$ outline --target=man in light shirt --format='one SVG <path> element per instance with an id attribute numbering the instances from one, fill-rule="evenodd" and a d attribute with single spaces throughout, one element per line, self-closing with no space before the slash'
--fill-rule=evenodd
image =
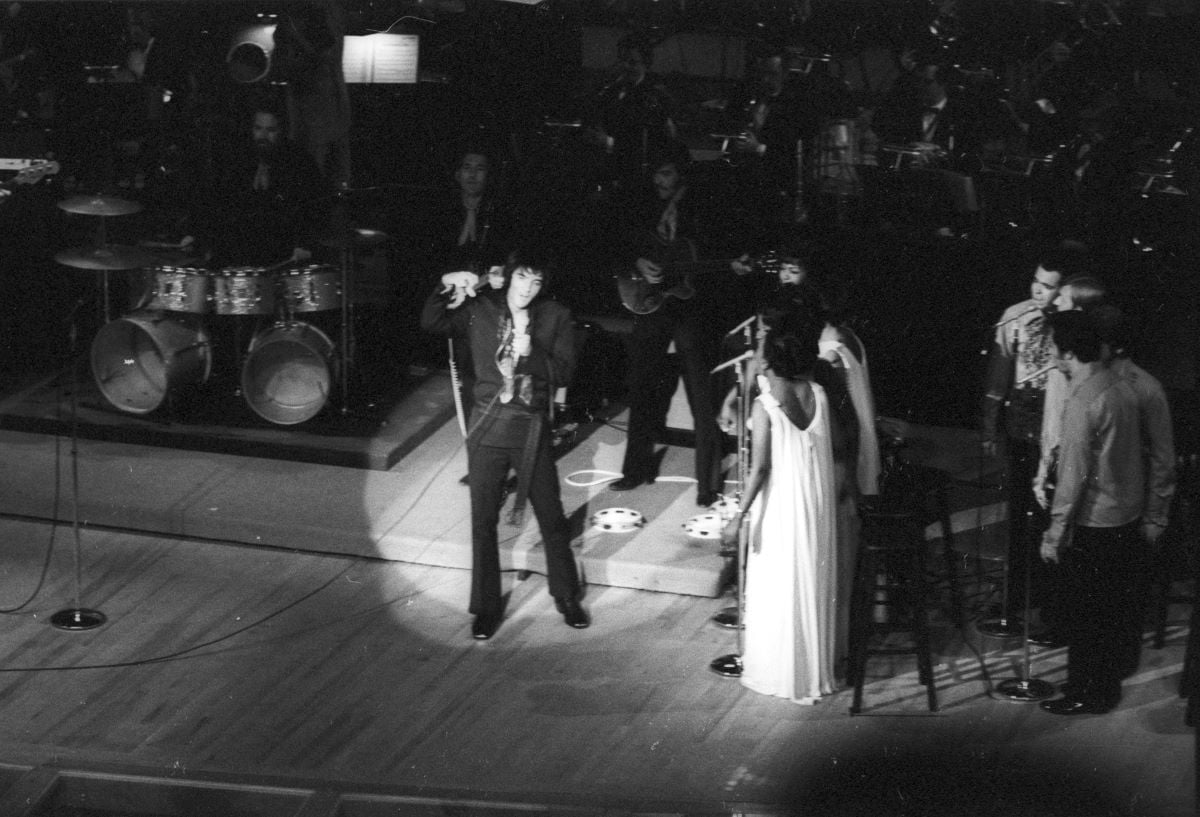
<path id="1" fill-rule="evenodd" d="M 1104 364 L 1102 340 L 1091 316 L 1078 310 L 1053 314 L 1049 321 L 1050 337 L 1057 366 L 1070 380 L 1070 390 L 1064 405 L 1056 483 L 1048 527 L 1042 538 L 1041 558 L 1062 565 L 1064 619 L 1061 625 L 1068 644 L 1068 678 L 1061 698 L 1040 703 L 1042 710 L 1059 715 L 1098 714 L 1110 711 L 1120 701 L 1122 677 L 1134 622 L 1140 622 L 1138 599 L 1147 560 L 1147 548 L 1141 532 L 1144 524 L 1156 520 L 1156 510 L 1147 506 L 1147 477 L 1137 399 L 1131 384 Z"/>

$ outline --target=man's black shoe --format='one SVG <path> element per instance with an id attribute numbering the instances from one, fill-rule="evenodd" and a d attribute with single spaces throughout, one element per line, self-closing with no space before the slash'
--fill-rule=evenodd
<path id="1" fill-rule="evenodd" d="M 485 614 L 476 616 L 472 626 L 472 637 L 477 640 L 486 640 L 491 638 L 498 628 L 500 621 L 500 617 L 496 615 Z"/>
<path id="2" fill-rule="evenodd" d="M 709 507 L 716 503 L 722 497 L 717 491 L 707 490 L 699 490 L 698 488 L 696 502 L 698 506 Z"/>
<path id="3" fill-rule="evenodd" d="M 583 629 L 588 627 L 590 623 L 588 615 L 582 608 L 577 600 L 573 599 L 555 599 L 556 609 L 562 614 L 565 622 L 570 626 L 577 629 Z"/>
<path id="4" fill-rule="evenodd" d="M 1102 714 L 1109 712 L 1111 708 L 1098 705 L 1091 702 L 1069 697 L 1065 697 L 1055 700 L 1041 702 L 1039 705 L 1041 709 L 1051 714 L 1062 715 Z"/>
<path id="5" fill-rule="evenodd" d="M 632 490 L 643 484 L 648 484 L 654 482 L 653 478 L 647 478 L 629 475 L 627 475 L 607 485 L 608 490 L 619 492 Z"/>
<path id="6" fill-rule="evenodd" d="M 1030 644 L 1050 648 L 1058 648 L 1067 646 L 1067 642 L 1063 636 L 1053 630 L 1045 630 L 1039 633 L 1030 635 L 1028 640 Z"/>

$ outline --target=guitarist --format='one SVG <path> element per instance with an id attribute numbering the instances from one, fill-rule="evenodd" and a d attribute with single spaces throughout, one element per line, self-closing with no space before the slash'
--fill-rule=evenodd
<path id="1" fill-rule="evenodd" d="M 611 491 L 627 491 L 655 480 L 655 434 L 662 429 L 676 379 L 667 362 L 668 349 L 673 341 L 680 360 L 695 431 L 696 504 L 707 507 L 719 498 L 721 486 L 721 437 L 716 423 L 713 384 L 709 373 L 715 364 L 719 330 L 713 328 L 711 309 L 702 291 L 694 297 L 669 297 L 655 311 L 635 315 L 629 349 L 629 428 L 622 477 L 608 486 Z M 650 166 L 656 205 L 648 222 L 649 234 L 632 242 L 629 254 L 636 257 L 635 274 L 650 285 L 665 284 L 666 264 L 696 259 L 695 239 L 712 233 L 701 228 L 696 198 L 688 182 L 690 157 L 685 146 L 669 143 L 651 152 Z M 731 262 L 731 269 L 741 274 L 748 270 L 741 262 Z"/>

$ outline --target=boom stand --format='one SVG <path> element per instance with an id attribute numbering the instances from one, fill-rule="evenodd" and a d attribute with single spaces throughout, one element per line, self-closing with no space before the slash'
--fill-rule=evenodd
<path id="1" fill-rule="evenodd" d="M 975 628 L 983 635 L 1000 638 L 1007 638 L 1020 635 L 1023 631 L 1028 638 L 1028 621 L 1024 622 L 1009 615 L 1010 580 L 1011 572 L 1010 561 L 1007 557 L 1004 562 L 1002 585 L 1001 609 L 999 618 L 990 618 L 980 621 Z M 1029 548 L 1026 546 L 1026 609 L 1025 614 L 1028 619 L 1029 590 L 1028 586 L 1029 560 Z M 1030 529 L 1029 522 L 1033 512 L 1026 511 L 1027 520 L 1025 530 L 1027 536 Z"/>
<path id="2" fill-rule="evenodd" d="M 740 519 L 735 560 L 737 603 L 734 607 L 725 608 L 713 616 L 713 621 L 722 626 L 737 629 L 737 652 L 713 659 L 710 663 L 710 668 L 713 672 L 728 677 L 740 677 L 742 673 L 742 655 L 744 648 L 745 574 L 749 540 L 749 522 L 745 514 Z M 737 364 L 738 392 L 738 475 L 736 496 L 739 508 L 746 488 L 749 469 L 749 437 L 747 429 L 750 400 L 750 391 L 747 374 L 752 358 L 748 353 Z"/>
<path id="3" fill-rule="evenodd" d="M 88 630 L 103 625 L 107 620 L 105 615 L 98 611 L 82 607 L 80 600 L 81 574 L 81 554 L 79 520 L 78 432 L 78 381 L 77 328 L 73 316 L 70 330 L 71 382 L 72 395 L 71 400 L 72 429 L 71 440 L 73 529 L 74 543 L 74 606 L 56 612 L 50 616 L 51 625 L 59 629 L 74 631 Z"/>

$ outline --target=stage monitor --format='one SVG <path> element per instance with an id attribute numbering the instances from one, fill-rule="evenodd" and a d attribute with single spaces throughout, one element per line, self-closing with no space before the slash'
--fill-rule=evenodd
<path id="1" fill-rule="evenodd" d="M 368 35 L 344 37 L 343 70 L 345 82 L 355 84 L 413 84 L 418 82 L 418 57 L 419 35 L 379 32 Z"/>

